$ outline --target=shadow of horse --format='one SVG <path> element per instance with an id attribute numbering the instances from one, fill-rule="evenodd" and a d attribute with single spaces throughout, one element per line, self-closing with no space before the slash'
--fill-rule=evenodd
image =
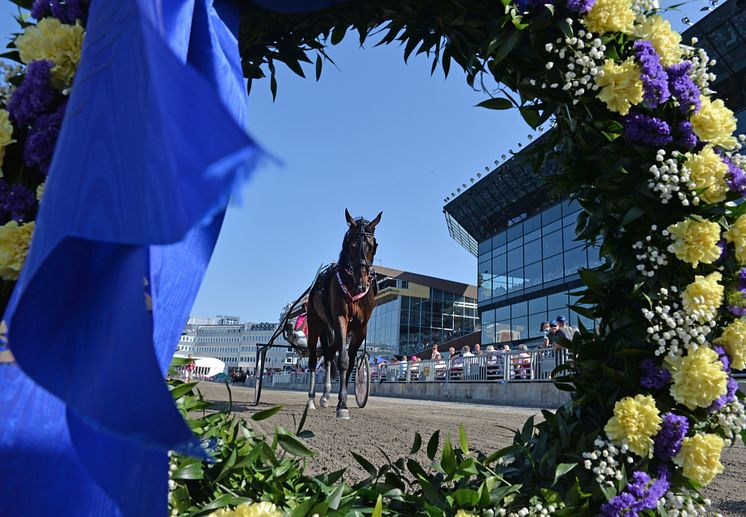
<path id="1" fill-rule="evenodd" d="M 338 262 L 327 267 L 319 275 L 310 291 L 307 316 L 308 328 L 309 370 L 315 371 L 317 364 L 317 341 L 321 341 L 321 351 L 325 366 L 324 390 L 320 400 L 321 407 L 327 407 L 330 396 L 332 377 L 338 372 L 341 380 L 336 414 L 337 418 L 349 419 L 349 411 L 347 407 L 347 388 L 353 363 L 359 348 L 366 336 L 368 322 L 375 306 L 377 287 L 373 261 L 378 246 L 374 234 L 376 225 L 381 221 L 382 211 L 371 222 L 361 217 L 355 219 L 345 210 L 348 229 L 345 234 Z M 311 375 L 307 406 L 315 410 L 315 376 Z"/>

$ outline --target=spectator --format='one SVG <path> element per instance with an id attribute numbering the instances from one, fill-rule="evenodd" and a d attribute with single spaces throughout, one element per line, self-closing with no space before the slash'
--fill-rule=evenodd
<path id="1" fill-rule="evenodd" d="M 558 342 L 560 336 L 559 331 L 558 323 L 555 319 L 550 322 L 550 330 L 547 336 L 548 342 L 548 346 L 551 345 L 554 351 L 558 351 L 561 347 Z"/>
<path id="2" fill-rule="evenodd" d="M 558 315 L 556 318 L 558 325 L 558 332 L 567 340 L 571 341 L 575 332 L 575 329 L 567 324 L 566 318 L 562 315 Z"/>
<path id="3" fill-rule="evenodd" d="M 543 321 L 545 322 L 542 322 L 539 329 L 544 338 L 543 347 L 545 348 L 549 347 L 550 342 L 549 344 L 550 323 L 547 321 Z"/>
<path id="4" fill-rule="evenodd" d="M 442 359 L 437 344 L 432 345 L 431 360 L 439 361 Z"/>
<path id="5" fill-rule="evenodd" d="M 462 348 L 462 357 L 474 357 L 474 354 L 470 351 L 470 347 L 468 345 L 464 345 Z"/>
<path id="6" fill-rule="evenodd" d="M 478 357 L 482 355 L 481 347 L 482 346 L 478 343 L 474 345 L 474 350 L 473 354 Z"/>
<path id="7" fill-rule="evenodd" d="M 449 350 L 449 359 L 452 360 L 455 358 L 456 354 L 456 352 L 455 347 L 450 347 Z"/>
<path id="8" fill-rule="evenodd" d="M 522 344 L 517 347 L 519 352 L 514 358 L 514 369 L 517 378 L 526 379 L 531 379 L 533 378 L 531 366 L 531 357 L 525 344 Z"/>

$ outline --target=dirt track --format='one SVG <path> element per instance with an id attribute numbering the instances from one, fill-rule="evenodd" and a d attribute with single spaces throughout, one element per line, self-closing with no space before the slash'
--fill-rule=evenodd
<path id="1" fill-rule="evenodd" d="M 358 452 L 377 465 L 385 463 L 385 456 L 376 446 L 381 447 L 392 460 L 409 453 L 415 431 L 419 432 L 425 442 L 435 430 L 441 430 L 441 437 L 450 432 L 453 440 L 457 441 L 459 424 L 463 422 L 471 446 L 488 453 L 511 443 L 514 429 L 520 428 L 530 415 L 542 416 L 536 409 L 371 397 L 365 409 L 360 410 L 355 407 L 354 395 L 350 395 L 348 404 L 351 408 L 351 420 L 339 422 L 335 417 L 336 396 L 332 397 L 332 407 L 317 410 L 309 414 L 305 427 L 316 434 L 306 442 L 319 454 L 309 462 L 310 472 L 328 472 L 347 467 L 347 479 L 353 482 L 366 476 L 348 452 Z M 735 447 L 724 451 L 722 460 L 726 471 L 715 480 L 705 493 L 713 500 L 714 507 L 725 515 L 746 515 L 746 448 L 740 441 Z M 251 392 L 245 387 L 233 387 L 234 410 L 246 417 L 257 411 L 279 404 L 286 408 L 268 420 L 251 424 L 256 428 L 271 433 L 275 424 L 294 430 L 303 412 L 306 396 L 302 392 L 264 390 L 259 408 L 249 406 Z M 209 400 L 221 403 L 228 399 L 224 385 L 207 383 L 199 386 Z M 342 444 L 340 450 L 333 450 L 332 445 Z"/>

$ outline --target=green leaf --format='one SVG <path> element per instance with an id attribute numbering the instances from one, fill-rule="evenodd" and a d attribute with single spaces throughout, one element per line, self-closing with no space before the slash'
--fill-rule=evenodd
<path id="1" fill-rule="evenodd" d="M 414 441 L 411 448 L 410 453 L 411 454 L 416 454 L 420 449 L 422 444 L 422 440 L 420 435 L 418 431 L 415 434 Z"/>
<path id="2" fill-rule="evenodd" d="M 422 487 L 425 498 L 429 503 L 441 509 L 445 506 L 446 500 L 445 496 L 440 489 L 435 486 L 429 481 L 423 478 L 418 478 L 419 483 Z"/>
<path id="3" fill-rule="evenodd" d="M 269 418 L 280 411 L 283 407 L 282 405 L 278 405 L 258 412 L 250 416 L 253 421 L 261 421 Z"/>
<path id="4" fill-rule="evenodd" d="M 371 517 L 382 517 L 383 506 L 382 505 L 382 496 L 379 494 L 376 501 Z"/>
<path id="5" fill-rule="evenodd" d="M 510 109 L 514 107 L 513 103 L 507 99 L 498 97 L 494 97 L 478 103 L 475 107 L 481 107 L 489 109 L 499 110 L 503 110 Z"/>
<path id="6" fill-rule="evenodd" d="M 572 470 L 577 466 L 577 463 L 560 463 L 556 468 L 555 473 L 554 480 L 553 484 L 556 484 L 560 477 L 561 477 Z"/>
<path id="7" fill-rule="evenodd" d="M 517 30 L 510 34 L 506 40 L 499 46 L 495 54 L 493 59 L 493 63 L 497 64 L 504 60 L 512 51 L 520 41 L 523 33 Z"/>
<path id="8" fill-rule="evenodd" d="M 540 116 L 537 108 L 530 106 L 524 106 L 519 108 L 520 113 L 527 124 L 533 128 L 537 128 L 540 123 Z"/>
<path id="9" fill-rule="evenodd" d="M 339 506 L 346 484 L 342 483 L 328 496 L 327 501 L 329 508 L 336 510 Z"/>
<path id="10" fill-rule="evenodd" d="M 307 457 L 311 457 L 315 455 L 304 443 L 293 436 L 288 434 L 278 434 L 277 437 L 278 442 L 281 447 L 288 452 L 296 456 Z"/>
<path id="11" fill-rule="evenodd" d="M 297 506 L 293 510 L 289 517 L 305 517 L 311 515 L 311 510 L 316 503 L 316 499 L 308 499 L 308 500 Z"/>
<path id="12" fill-rule="evenodd" d="M 204 475 L 201 461 L 196 460 L 188 464 L 180 467 L 170 475 L 172 480 L 197 480 L 204 479 Z"/>
<path id="13" fill-rule="evenodd" d="M 353 452 L 351 452 L 354 458 L 363 468 L 371 477 L 375 477 L 378 472 L 375 466 L 369 461 L 363 457 Z"/>
<path id="14" fill-rule="evenodd" d="M 193 382 L 187 383 L 180 384 L 171 388 L 171 394 L 174 399 L 178 399 L 186 394 L 191 392 L 194 387 L 199 383 L 197 382 Z"/>
<path id="15" fill-rule="evenodd" d="M 465 454 L 469 453 L 468 443 L 466 433 L 462 422 L 459 428 L 459 442 L 461 451 Z"/>
<path id="16" fill-rule="evenodd" d="M 342 41 L 346 33 L 347 29 L 347 24 L 338 24 L 333 30 L 331 36 L 331 44 L 336 45 Z"/>
<path id="17" fill-rule="evenodd" d="M 432 435 L 428 442 L 427 447 L 427 455 L 430 460 L 434 460 L 436 455 L 439 444 L 439 430 L 436 430 Z"/>
<path id="18" fill-rule="evenodd" d="M 479 502 L 479 492 L 475 490 L 466 488 L 460 488 L 451 493 L 450 495 L 454 500 L 457 507 L 471 507 L 476 506 Z"/>
<path id="19" fill-rule="evenodd" d="M 457 466 L 455 455 L 452 447 L 450 442 L 450 438 L 451 437 L 447 436 L 444 444 L 443 449 L 441 456 L 441 465 L 444 471 L 448 476 L 450 478 L 455 474 Z"/>

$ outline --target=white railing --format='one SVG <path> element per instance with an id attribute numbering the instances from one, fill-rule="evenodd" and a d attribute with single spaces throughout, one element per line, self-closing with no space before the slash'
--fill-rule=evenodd
<path id="1" fill-rule="evenodd" d="M 479 356 L 453 358 L 448 360 L 434 361 L 430 360 L 401 362 L 393 364 L 371 365 L 371 381 L 376 383 L 471 382 L 496 382 L 500 383 L 519 382 L 544 382 L 551 381 L 551 373 L 558 366 L 567 362 L 569 355 L 566 349 L 555 351 L 547 349 L 538 349 L 523 351 L 508 351 L 486 352 Z M 273 374 L 272 379 L 272 386 L 290 385 L 308 385 L 310 373 L 292 373 Z M 317 390 L 324 385 L 324 370 L 319 370 L 315 373 L 316 377 Z M 354 383 L 355 374 L 354 369 L 349 382 Z"/>
<path id="2" fill-rule="evenodd" d="M 395 364 L 383 365 L 372 372 L 373 381 L 380 382 L 510 382 L 545 381 L 551 380 L 551 372 L 559 365 L 567 362 L 567 351 L 563 349 L 556 352 L 545 349 L 540 350 L 487 352 L 479 356 L 457 357 L 448 360 L 434 361 L 402 362 Z"/>

